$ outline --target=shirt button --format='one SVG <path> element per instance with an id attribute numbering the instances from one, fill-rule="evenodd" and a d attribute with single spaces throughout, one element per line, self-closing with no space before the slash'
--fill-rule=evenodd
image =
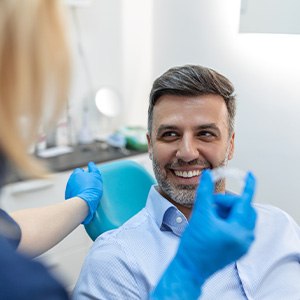
<path id="1" fill-rule="evenodd" d="M 182 217 L 178 217 L 177 216 L 176 221 L 178 224 L 182 223 L 183 219 L 182 221 Z"/>

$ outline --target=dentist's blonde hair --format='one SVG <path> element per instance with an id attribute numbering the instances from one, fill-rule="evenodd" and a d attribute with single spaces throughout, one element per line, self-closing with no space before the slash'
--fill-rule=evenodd
<path id="1" fill-rule="evenodd" d="M 39 176 L 44 174 L 45 170 L 33 157 L 28 154 L 28 147 L 36 138 L 38 126 L 45 117 L 49 120 L 57 116 L 67 98 L 69 79 L 69 47 L 65 34 L 64 13 L 62 5 L 59 0 L 0 0 L 0 152 L 21 171 L 32 176 Z"/>

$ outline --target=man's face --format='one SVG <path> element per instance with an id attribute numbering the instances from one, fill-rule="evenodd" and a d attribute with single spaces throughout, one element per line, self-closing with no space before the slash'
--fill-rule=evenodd
<path id="1" fill-rule="evenodd" d="M 151 134 L 147 136 L 150 156 L 152 158 L 154 171 L 159 187 L 160 193 L 168 199 L 184 206 L 189 207 L 193 205 L 196 189 L 198 185 L 201 174 L 204 169 L 210 169 L 225 165 L 233 157 L 234 143 L 234 134 L 229 135 L 228 124 L 228 114 L 225 102 L 221 96 L 209 94 L 211 95 L 191 96 L 182 96 L 166 95 L 162 96 L 158 99 L 153 111 L 153 122 Z M 216 187 L 218 192 L 223 192 L 225 188 L 223 183 Z"/>

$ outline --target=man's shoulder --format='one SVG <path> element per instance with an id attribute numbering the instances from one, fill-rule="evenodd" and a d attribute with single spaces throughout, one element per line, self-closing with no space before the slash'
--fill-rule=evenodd
<path id="1" fill-rule="evenodd" d="M 149 218 L 146 210 L 142 209 L 139 213 L 135 215 L 127 221 L 121 226 L 115 229 L 105 232 L 98 237 L 94 242 L 86 258 L 85 263 L 89 268 L 93 268 L 97 269 L 99 264 L 101 264 L 101 267 L 105 269 L 105 264 L 109 270 L 112 266 L 116 269 L 121 267 L 120 266 L 124 264 L 124 262 L 132 264 L 132 256 L 128 255 L 128 245 L 135 241 L 139 240 L 140 233 L 146 230 L 146 224 L 149 222 L 148 219 Z"/>
<path id="2" fill-rule="evenodd" d="M 274 206 L 270 204 L 256 203 L 254 203 L 254 206 L 259 215 L 260 215 L 264 217 L 272 219 L 275 218 L 292 219 L 292 217 L 286 212 L 282 209 L 278 207 Z"/>
<path id="3" fill-rule="evenodd" d="M 264 227 L 271 231 L 275 234 L 288 230 L 298 233 L 300 231 L 299 226 L 291 216 L 286 212 L 280 208 L 267 204 L 255 203 L 254 206 L 257 212 L 258 216 L 258 220 L 257 224 L 260 230 Z"/>
<path id="4" fill-rule="evenodd" d="M 93 245 L 92 250 L 96 250 L 97 252 L 101 250 L 106 251 L 110 249 L 114 248 L 114 251 L 123 251 L 123 248 L 127 245 L 143 237 L 144 233 L 148 231 L 155 226 L 155 222 L 152 219 L 148 212 L 146 208 L 143 209 L 124 223 L 124 224 L 117 228 L 103 233 L 96 239 Z"/>
<path id="5" fill-rule="evenodd" d="M 135 215 L 117 229 L 111 230 L 104 233 L 97 238 L 89 252 L 87 260 L 97 263 L 99 260 L 108 262 L 108 264 L 113 261 L 117 263 L 131 265 L 136 264 L 140 265 L 153 264 L 153 261 L 159 261 L 162 253 L 166 253 L 171 256 L 178 243 L 178 237 L 173 234 L 168 234 L 169 232 L 161 229 L 158 222 L 148 209 L 145 206 L 139 213 Z M 146 256 L 147 260 L 143 257 Z"/>
<path id="6" fill-rule="evenodd" d="M 139 231 L 143 230 L 145 221 L 147 223 L 147 213 L 142 210 L 118 228 L 104 233 L 97 238 L 85 259 L 74 293 L 74 299 L 80 299 L 84 296 L 88 295 L 94 299 L 140 299 L 144 292 L 142 285 L 139 280 L 140 276 L 140 272 L 138 264 L 136 260 L 136 253 L 129 248 L 132 241 L 138 241 Z"/>
<path id="7" fill-rule="evenodd" d="M 156 222 L 145 207 L 137 214 L 131 218 L 121 226 L 119 228 L 105 232 L 96 239 L 85 260 L 77 286 L 75 290 L 75 294 L 79 299 L 81 295 L 89 293 L 98 299 L 145 299 L 150 285 L 154 284 L 157 278 L 156 274 L 160 272 L 164 265 L 160 260 L 161 247 L 162 243 L 156 242 L 160 239 L 163 239 L 160 229 Z M 91 284 L 98 287 L 96 289 L 90 288 Z M 101 280 L 101 286 L 97 283 Z M 166 264 L 169 260 L 165 258 Z M 168 241 L 164 242 L 169 244 Z"/>

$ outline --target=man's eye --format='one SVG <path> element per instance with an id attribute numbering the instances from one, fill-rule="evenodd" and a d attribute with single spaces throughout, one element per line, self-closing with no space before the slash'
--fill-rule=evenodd
<path id="1" fill-rule="evenodd" d="M 201 131 L 200 133 L 199 131 L 199 136 L 202 138 L 208 138 L 206 139 L 213 138 L 216 136 L 213 132 L 207 131 Z"/>
<path id="2" fill-rule="evenodd" d="M 177 133 L 172 131 L 170 131 L 162 133 L 160 137 L 162 138 L 160 139 L 171 140 L 178 137 L 178 134 Z"/>
<path id="3" fill-rule="evenodd" d="M 177 136 L 177 133 L 173 132 L 166 132 L 162 134 L 162 136 L 167 137 L 168 136 L 172 137 Z"/>

